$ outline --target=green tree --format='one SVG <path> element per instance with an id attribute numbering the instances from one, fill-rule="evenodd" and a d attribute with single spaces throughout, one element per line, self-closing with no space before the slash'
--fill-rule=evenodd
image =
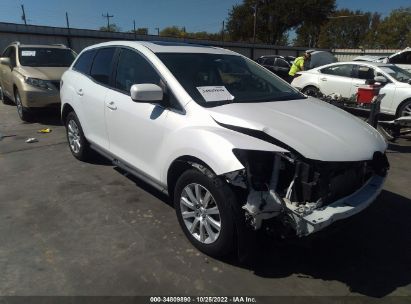
<path id="1" fill-rule="evenodd" d="M 138 28 L 134 31 L 135 30 L 132 30 L 129 32 L 133 33 L 135 32 L 138 35 L 148 35 L 148 28 Z"/>
<path id="2" fill-rule="evenodd" d="M 164 28 L 160 31 L 160 35 L 162 36 L 179 37 L 184 37 L 185 35 L 185 33 L 184 29 L 177 26 L 172 26 Z"/>
<path id="3" fill-rule="evenodd" d="M 352 11 L 348 9 L 340 9 L 331 16 L 326 24 L 321 27 L 318 46 L 324 48 L 356 48 L 363 46 L 372 23 L 372 14 L 369 12 L 365 13 L 361 11 Z"/>
<path id="4" fill-rule="evenodd" d="M 257 6 L 256 23 L 256 41 L 265 43 L 276 44 L 280 44 L 287 40 L 287 33 L 290 29 L 299 27 L 305 22 L 313 24 L 319 20 L 323 20 L 335 9 L 335 0 L 295 0 L 291 3 L 280 0 L 244 0 L 242 4 L 233 6 L 232 10 L 229 13 L 227 25 L 227 29 L 232 39 L 244 41 L 252 41 L 253 38 L 255 6 Z"/>
<path id="5" fill-rule="evenodd" d="M 411 46 L 411 7 L 406 8 L 402 8 L 398 9 L 392 11 L 389 16 L 384 19 L 378 26 L 378 42 L 380 47 L 393 48 L 404 48 L 407 46 Z"/>
<path id="6" fill-rule="evenodd" d="M 121 30 L 121 28 L 114 23 L 112 23 L 111 25 L 110 23 L 109 29 L 107 26 L 103 26 L 99 28 L 100 31 L 113 32 L 120 32 Z"/>

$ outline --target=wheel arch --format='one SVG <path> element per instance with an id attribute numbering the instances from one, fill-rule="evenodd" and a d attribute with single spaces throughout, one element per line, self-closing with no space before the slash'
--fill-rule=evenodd
<path id="1" fill-rule="evenodd" d="M 408 102 L 411 102 L 411 97 L 409 97 L 407 98 L 402 101 L 401 102 L 397 107 L 395 115 L 397 117 L 399 117 L 400 111 L 404 104 Z"/>
<path id="2" fill-rule="evenodd" d="M 174 189 L 176 185 L 178 178 L 187 170 L 194 168 L 198 168 L 201 172 L 201 167 L 208 171 L 215 176 L 215 172 L 212 170 L 210 166 L 200 159 L 196 157 L 189 155 L 185 155 L 179 157 L 172 162 L 167 171 L 167 187 L 169 195 L 172 198 L 174 195 Z"/>
<path id="3" fill-rule="evenodd" d="M 67 117 L 70 112 L 75 112 L 74 108 L 69 104 L 67 103 L 65 104 L 64 104 L 62 109 L 61 116 L 61 120 L 64 125 L 66 121 L 66 119 Z"/>

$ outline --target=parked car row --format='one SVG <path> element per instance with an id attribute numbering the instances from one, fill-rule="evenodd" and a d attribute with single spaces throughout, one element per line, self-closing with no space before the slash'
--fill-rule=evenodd
<path id="1" fill-rule="evenodd" d="M 110 159 L 115 165 L 140 178 L 169 196 L 173 200 L 178 221 L 187 238 L 200 250 L 212 256 L 220 256 L 235 252 L 254 236 L 254 231 L 264 228 L 282 235 L 303 237 L 324 229 L 335 222 L 352 216 L 368 207 L 379 194 L 383 186 L 389 166 L 385 152 L 387 145 L 382 136 L 372 127 L 342 110 L 303 94 L 255 62 L 234 52 L 219 48 L 162 42 L 127 42 L 117 41 L 94 45 L 83 50 L 62 76 L 60 90 L 62 119 L 66 128 L 68 145 L 74 157 L 80 160 L 88 160 L 95 151 Z M 20 73 L 29 73 L 19 57 Z M 7 86 L 7 95 L 13 98 L 11 87 Z M 38 83 L 26 82 L 34 90 Z M 45 93 L 49 91 L 48 86 L 41 86 Z"/>

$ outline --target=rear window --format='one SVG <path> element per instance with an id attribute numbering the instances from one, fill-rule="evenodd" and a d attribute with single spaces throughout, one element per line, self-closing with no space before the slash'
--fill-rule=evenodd
<path id="1" fill-rule="evenodd" d="M 76 55 L 73 51 L 69 49 L 49 48 L 38 48 L 20 47 L 19 50 L 19 61 L 22 66 L 39 67 L 69 67 L 75 59 Z"/>
<path id="2" fill-rule="evenodd" d="M 95 50 L 92 50 L 82 53 L 75 63 L 73 67 L 73 69 L 77 71 L 87 75 L 89 74 L 93 59 L 93 58 L 95 54 Z"/>
<path id="3" fill-rule="evenodd" d="M 109 83 L 110 77 L 113 58 L 114 58 L 115 48 L 105 48 L 103 49 L 99 49 L 96 54 L 94 58 L 93 63 L 91 70 L 90 75 L 93 79 L 100 83 L 108 85 Z"/>

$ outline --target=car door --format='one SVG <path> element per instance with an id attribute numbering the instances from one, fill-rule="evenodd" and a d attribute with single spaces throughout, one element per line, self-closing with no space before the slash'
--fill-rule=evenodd
<path id="1" fill-rule="evenodd" d="M 133 101 L 130 96 L 130 89 L 133 84 L 151 83 L 160 84 L 160 76 L 150 63 L 139 52 L 124 47 L 120 52 L 113 84 L 114 89 L 108 90 L 105 107 L 105 118 L 109 139 L 109 151 L 113 154 L 121 161 L 144 173 L 157 180 L 160 180 L 160 171 L 156 162 L 160 150 L 159 148 L 163 139 L 165 129 L 164 125 L 167 114 L 169 110 L 158 104 L 152 103 L 145 103 Z"/>
<path id="2" fill-rule="evenodd" d="M 11 66 L 5 65 L 1 65 L 1 81 L 2 81 L 1 85 L 3 90 L 5 94 L 6 95 L 14 99 L 13 92 L 13 77 L 12 72 L 16 65 L 16 48 L 13 46 L 9 46 L 3 54 L 2 57 L 6 57 L 11 59 L 10 60 Z"/>
<path id="3" fill-rule="evenodd" d="M 341 94 L 342 98 L 351 98 L 352 75 L 353 69 L 353 64 L 340 64 L 328 66 L 319 70 L 320 71 L 319 80 L 318 79 L 320 91 L 324 94 L 329 95 L 335 93 Z"/>
<path id="4" fill-rule="evenodd" d="M 74 97 L 78 106 L 78 115 L 84 130 L 86 136 L 89 141 L 107 150 L 109 147 L 108 135 L 106 131 L 105 120 L 105 102 L 113 67 L 114 58 L 116 51 L 116 47 L 107 47 L 83 53 L 74 66 L 73 70 L 85 69 L 85 71 L 76 74 L 72 80 L 72 84 L 75 92 Z M 83 59 L 85 67 L 80 67 Z M 91 65 L 87 68 L 87 63 L 91 60 Z"/>
<path id="5" fill-rule="evenodd" d="M 280 58 L 276 58 L 274 63 L 274 67 L 276 70 L 277 75 L 278 75 L 284 79 L 285 79 L 289 76 L 288 75 L 290 69 L 290 65 L 284 59 Z"/>

